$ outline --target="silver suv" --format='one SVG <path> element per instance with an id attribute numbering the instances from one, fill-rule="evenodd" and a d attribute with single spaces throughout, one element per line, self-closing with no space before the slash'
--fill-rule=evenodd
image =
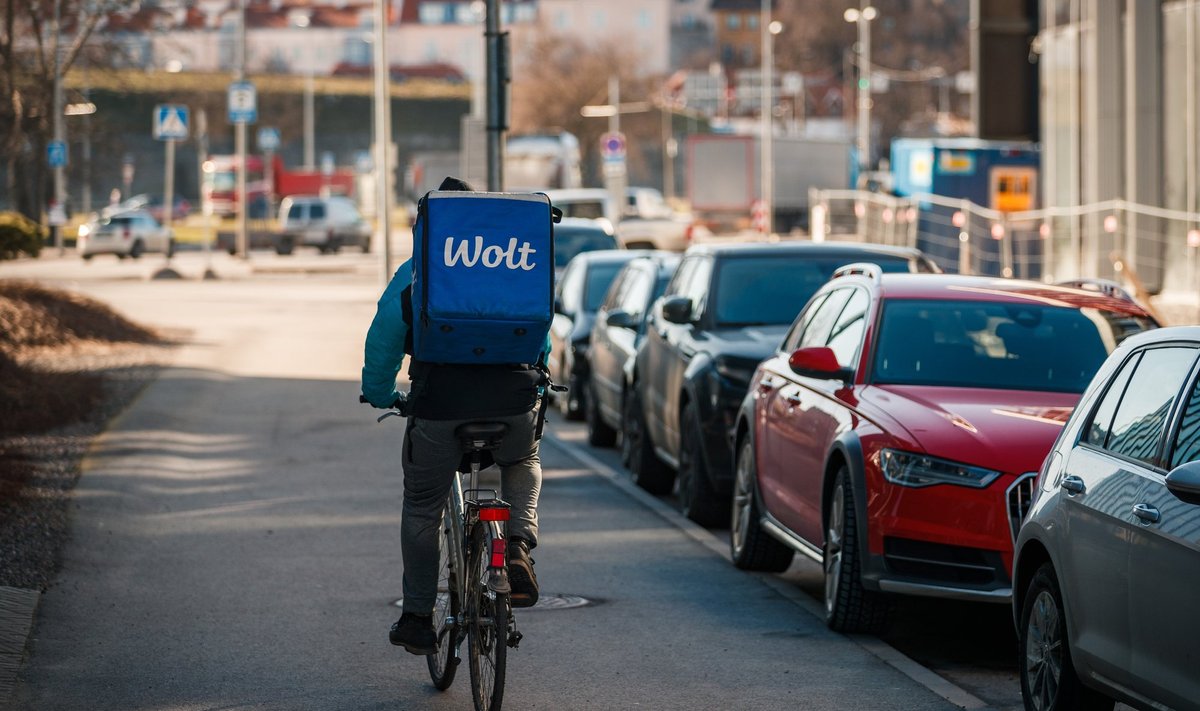
<path id="1" fill-rule="evenodd" d="M 1037 476 L 1032 506 L 1018 533 L 1013 576 L 1013 610 L 1018 632 L 1022 691 L 1027 709 L 1113 709 L 1114 698 L 1140 708 L 1200 709 L 1200 616 L 1196 606 L 1200 572 L 1200 326 L 1157 329 L 1129 338 L 1107 358 L 1068 420 Z"/>
<path id="2" fill-rule="evenodd" d="M 348 198 L 339 196 L 324 197 L 318 196 L 287 196 L 281 202 L 279 214 L 279 228 L 275 244 L 276 252 L 282 255 L 291 254 L 296 246 L 314 246 L 322 253 L 337 253 L 342 246 L 358 247 L 364 253 L 370 252 L 371 229 L 362 217 L 353 201 Z"/>

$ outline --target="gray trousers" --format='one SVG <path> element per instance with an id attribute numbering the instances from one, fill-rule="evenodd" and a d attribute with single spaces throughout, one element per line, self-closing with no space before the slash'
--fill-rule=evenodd
<path id="1" fill-rule="evenodd" d="M 403 447 L 404 497 L 401 529 L 404 611 L 426 616 L 431 613 L 436 599 L 441 518 L 454 473 L 462 457 L 461 445 L 454 435 L 455 428 L 464 422 L 479 420 L 433 420 L 414 418 L 407 428 Z M 501 471 L 501 498 L 512 505 L 507 535 L 526 539 L 533 547 L 537 540 L 537 506 L 541 484 L 539 443 L 535 436 L 538 408 L 520 415 L 486 419 L 508 424 L 509 429 L 500 446 L 491 452 Z"/>

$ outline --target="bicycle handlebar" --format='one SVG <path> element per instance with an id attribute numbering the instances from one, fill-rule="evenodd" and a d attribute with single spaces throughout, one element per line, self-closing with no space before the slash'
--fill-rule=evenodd
<path id="1" fill-rule="evenodd" d="M 388 407 L 389 411 L 376 419 L 380 421 L 390 416 L 408 417 L 409 413 L 408 400 L 404 394 L 402 394 Z M 364 395 L 360 393 L 358 400 L 360 404 L 372 404 Z"/>

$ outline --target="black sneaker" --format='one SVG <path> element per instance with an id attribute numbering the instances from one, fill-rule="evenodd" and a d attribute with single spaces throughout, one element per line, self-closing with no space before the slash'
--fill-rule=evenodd
<path id="1" fill-rule="evenodd" d="M 389 640 L 393 645 L 402 646 L 409 652 L 416 655 L 431 655 L 437 652 L 437 637 L 433 628 L 431 616 L 423 616 L 406 612 L 391 627 L 389 634 Z"/>
<path id="2" fill-rule="evenodd" d="M 508 567 L 509 581 L 512 589 L 511 596 L 511 603 L 514 608 L 532 607 L 538 601 L 539 591 L 536 575 L 533 568 L 534 562 L 529 556 L 529 543 L 524 538 L 510 538 L 508 546 Z"/>

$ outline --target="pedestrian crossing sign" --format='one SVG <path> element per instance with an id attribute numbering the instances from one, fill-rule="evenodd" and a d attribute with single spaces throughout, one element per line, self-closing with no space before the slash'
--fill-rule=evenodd
<path id="1" fill-rule="evenodd" d="M 155 139 L 168 141 L 175 140 L 184 140 L 188 138 L 188 107 L 180 105 L 169 105 L 163 104 L 155 106 L 154 115 L 153 135 Z"/>

